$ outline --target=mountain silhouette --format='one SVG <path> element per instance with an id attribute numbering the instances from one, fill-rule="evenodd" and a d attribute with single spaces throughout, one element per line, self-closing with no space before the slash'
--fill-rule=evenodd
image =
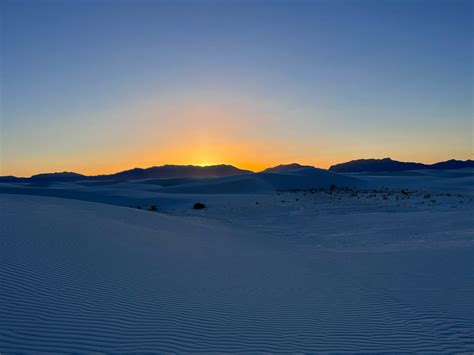
<path id="1" fill-rule="evenodd" d="M 53 180 L 59 182 L 75 181 L 86 178 L 86 176 L 84 175 L 72 172 L 57 172 L 55 173 L 46 173 L 34 175 L 30 178 L 31 180 L 36 182 Z"/>
<path id="2" fill-rule="evenodd" d="M 112 174 L 99 175 L 93 176 L 88 176 L 71 172 L 46 173 L 34 175 L 29 178 L 20 178 L 12 176 L 6 176 L 0 177 L 0 182 L 8 183 L 11 182 L 31 182 L 38 183 L 61 182 L 66 182 L 86 180 L 92 180 L 96 181 L 107 180 L 122 181 L 146 179 L 159 178 L 214 178 L 242 174 L 252 173 L 252 171 L 240 169 L 230 165 L 223 165 L 204 166 L 182 165 L 170 165 L 158 166 L 147 168 L 136 168 Z"/>
<path id="3" fill-rule="evenodd" d="M 470 168 L 474 167 L 474 160 L 469 160 L 463 161 L 452 159 L 444 162 L 441 162 L 430 165 L 430 169 L 452 169 L 465 168 L 470 167 Z"/>
<path id="4" fill-rule="evenodd" d="M 334 165 L 329 168 L 330 171 L 339 173 L 362 172 L 374 172 L 415 170 L 426 169 L 434 169 L 438 170 L 445 169 L 454 169 L 474 167 L 474 160 L 469 160 L 463 161 L 454 159 L 433 164 L 427 164 L 412 162 L 402 162 L 394 160 L 390 158 L 385 158 L 383 159 L 360 159 Z"/>
<path id="5" fill-rule="evenodd" d="M 81 180 L 89 178 L 84 175 L 72 172 L 55 172 L 53 173 L 45 173 L 34 175 L 29 178 L 10 176 L 0 176 L 0 182 L 6 183 L 23 182 L 45 183 L 54 182 L 65 182 L 76 181 Z"/>
<path id="6" fill-rule="evenodd" d="M 262 173 L 280 172 L 285 171 L 293 170 L 297 169 L 306 168 L 312 167 L 312 166 L 297 164 L 299 163 L 292 163 L 290 164 L 283 164 L 273 167 L 268 168 L 262 171 Z"/>
<path id="7" fill-rule="evenodd" d="M 84 175 L 73 172 L 65 172 L 45 173 L 34 175 L 29 178 L 24 177 L 6 176 L 0 176 L 0 183 L 19 183 L 24 182 L 28 183 L 47 184 L 55 182 L 90 181 L 103 181 L 108 180 L 120 182 L 132 180 L 151 179 L 202 178 L 218 178 L 243 174 L 251 174 L 255 173 L 249 170 L 240 169 L 231 165 L 222 164 L 220 165 L 207 166 L 179 165 L 170 165 L 156 166 L 148 168 L 136 168 L 111 174 L 98 175 L 92 176 Z M 427 164 L 412 162 L 402 162 L 394 160 L 390 158 L 382 159 L 360 159 L 338 164 L 332 166 L 327 170 L 337 173 L 398 171 L 428 169 L 434 169 L 438 170 L 447 169 L 474 168 L 474 161 L 470 160 L 462 161 L 453 159 L 446 161 L 433 164 Z M 295 163 L 283 164 L 265 169 L 260 173 L 270 173 L 281 172 L 314 167 Z"/>
<path id="8" fill-rule="evenodd" d="M 251 171 L 237 168 L 231 165 L 227 165 L 221 164 L 223 165 L 203 166 L 205 167 L 189 165 L 168 165 L 152 167 L 144 169 L 140 168 L 136 168 L 108 175 L 101 175 L 90 177 L 96 179 L 127 180 L 132 180 L 158 178 L 211 178 L 222 177 L 241 174 L 252 173 Z"/>

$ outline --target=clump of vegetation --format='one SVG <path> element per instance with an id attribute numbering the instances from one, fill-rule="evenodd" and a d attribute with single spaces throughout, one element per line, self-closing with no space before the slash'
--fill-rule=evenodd
<path id="1" fill-rule="evenodd" d="M 431 198 L 431 194 L 430 193 L 426 193 L 424 196 L 425 199 L 427 199 Z"/>
<path id="2" fill-rule="evenodd" d="M 145 206 L 145 209 L 149 211 L 156 212 L 158 210 L 156 205 L 152 205 L 147 208 Z M 142 206 L 138 205 L 134 206 L 132 205 L 128 206 L 131 208 L 135 208 L 141 210 L 142 210 Z"/>
<path id="3" fill-rule="evenodd" d="M 200 202 L 196 202 L 195 204 L 194 202 L 193 209 L 204 209 L 206 208 L 205 204 L 204 204 Z"/>

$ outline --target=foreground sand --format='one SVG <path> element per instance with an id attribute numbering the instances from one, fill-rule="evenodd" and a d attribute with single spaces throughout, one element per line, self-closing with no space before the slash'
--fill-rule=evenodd
<path id="1" fill-rule="evenodd" d="M 474 315 L 472 304 L 474 289 L 472 202 L 469 196 L 439 196 L 428 199 L 421 195 L 403 199 L 404 194 L 376 197 L 321 193 L 286 192 L 257 195 L 209 195 L 205 212 L 189 210 L 189 202 L 206 196 L 184 195 L 177 196 L 153 195 L 165 214 L 91 202 L 27 195 L 0 194 L 0 352 L 121 352 L 144 351 L 171 352 L 311 352 L 315 351 L 436 352 L 474 352 Z M 145 195 L 143 203 L 151 200 Z"/>

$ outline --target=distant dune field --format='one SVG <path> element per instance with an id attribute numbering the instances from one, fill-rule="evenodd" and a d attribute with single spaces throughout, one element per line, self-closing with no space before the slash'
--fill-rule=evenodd
<path id="1" fill-rule="evenodd" d="M 474 314 L 472 310 L 474 237 L 472 222 L 474 207 L 472 192 L 466 186 L 473 176 L 440 172 L 425 174 L 426 185 L 419 184 L 418 175 L 377 174 L 348 176 L 296 170 L 279 174 L 246 175 L 198 181 L 169 181 L 162 186 L 148 180 L 108 184 L 57 183 L 45 188 L 3 183 L 0 190 L 0 351 L 4 353 L 101 352 L 353 352 L 474 352 Z M 363 187 L 304 189 L 318 179 L 322 187 L 342 182 L 361 183 Z M 205 210 L 192 210 L 192 204 L 198 201 L 205 203 Z M 381 180 L 393 187 L 376 186 Z M 147 211 L 154 204 L 159 212 Z"/>

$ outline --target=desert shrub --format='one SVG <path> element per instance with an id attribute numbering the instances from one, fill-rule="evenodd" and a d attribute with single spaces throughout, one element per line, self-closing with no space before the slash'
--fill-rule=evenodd
<path id="1" fill-rule="evenodd" d="M 206 208 L 205 204 L 199 202 L 196 202 L 195 204 L 194 202 L 193 209 L 202 209 Z"/>

